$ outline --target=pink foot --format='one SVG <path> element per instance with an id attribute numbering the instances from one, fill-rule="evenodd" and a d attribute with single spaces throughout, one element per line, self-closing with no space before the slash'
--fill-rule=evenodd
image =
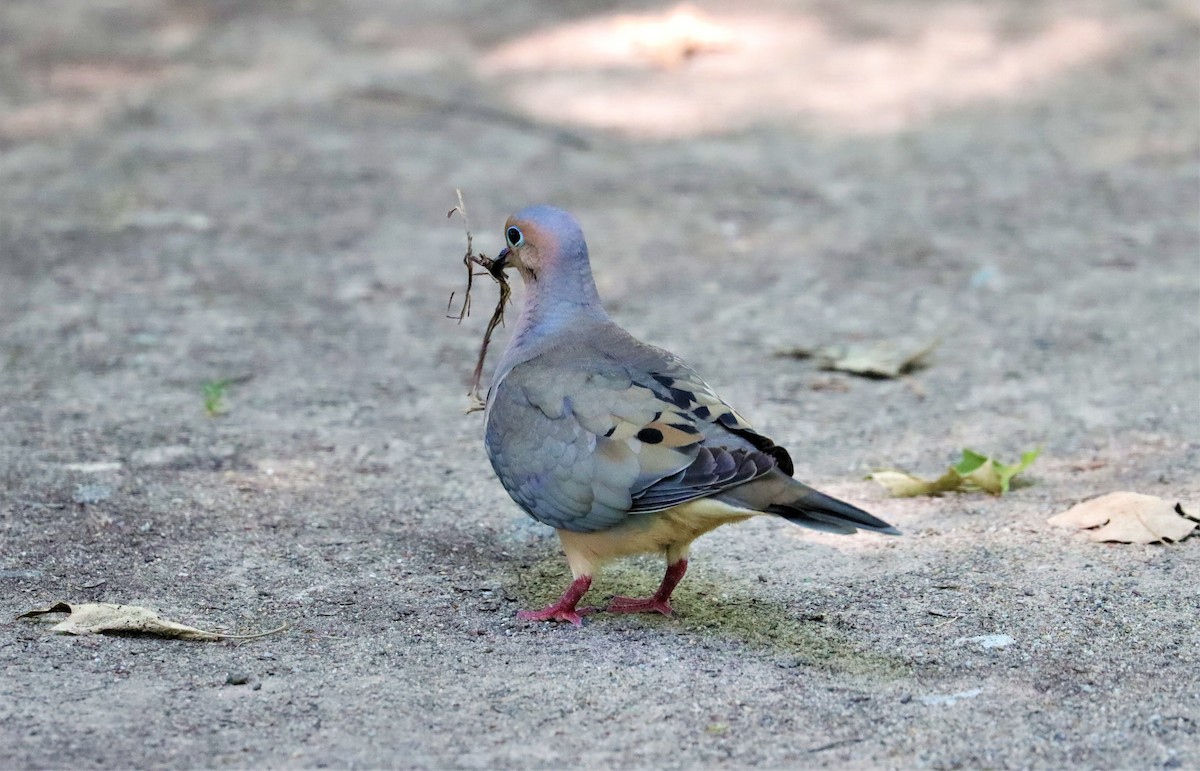
<path id="1" fill-rule="evenodd" d="M 558 601 L 538 611 L 518 611 L 517 619 L 531 621 L 566 621 L 578 626 L 582 625 L 582 616 L 598 610 L 590 607 L 580 608 L 575 607 L 590 587 L 592 581 L 591 577 L 584 575 L 575 579 Z"/>
<path id="2" fill-rule="evenodd" d="M 537 611 L 523 610 L 517 613 L 517 619 L 528 621 L 562 621 L 569 622 L 577 626 L 582 626 L 582 616 L 596 612 L 597 608 L 592 607 L 576 608 L 562 608 L 559 602 Z"/>
<path id="3" fill-rule="evenodd" d="M 606 609 L 610 613 L 628 613 L 657 612 L 668 616 L 673 613 L 668 599 L 659 599 L 657 596 L 643 599 L 632 598 L 616 595 Z"/>
<path id="4" fill-rule="evenodd" d="M 657 612 L 668 616 L 672 614 L 672 609 L 669 602 L 673 590 L 686 573 L 687 565 L 687 559 L 681 559 L 676 562 L 668 565 L 665 575 L 659 588 L 652 597 L 641 599 L 618 596 L 613 598 L 606 610 L 613 613 L 624 613 Z"/>

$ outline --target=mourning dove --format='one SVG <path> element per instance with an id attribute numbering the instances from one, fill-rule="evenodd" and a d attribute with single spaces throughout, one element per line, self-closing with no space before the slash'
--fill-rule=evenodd
<path id="1" fill-rule="evenodd" d="M 667 561 L 666 573 L 656 594 L 644 600 L 615 596 L 606 611 L 671 613 L 670 595 L 686 571 L 690 543 L 718 526 L 762 514 L 778 515 L 800 526 L 846 535 L 861 529 L 898 536 L 896 528 L 856 507 L 823 494 L 792 478 L 794 467 L 789 452 L 753 428 L 676 355 L 635 339 L 607 315 L 598 296 L 581 227 L 568 212 L 543 204 L 522 210 L 505 223 L 506 246 L 496 258 L 500 269 L 514 267 L 527 287 L 525 303 L 495 374 L 487 397 L 485 446 L 493 468 L 507 492 L 533 518 L 556 529 L 574 578 L 560 599 L 541 610 L 519 612 L 519 619 L 581 622 L 581 615 L 597 609 L 577 607 L 601 565 L 614 558 L 642 553 L 662 553 Z"/>

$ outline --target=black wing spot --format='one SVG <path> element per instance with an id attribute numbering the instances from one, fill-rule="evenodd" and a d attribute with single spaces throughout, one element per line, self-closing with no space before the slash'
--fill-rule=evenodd
<path id="1" fill-rule="evenodd" d="M 787 450 L 777 445 L 770 439 L 749 428 L 739 425 L 739 421 L 732 412 L 727 412 L 717 418 L 717 422 L 732 433 L 748 441 L 757 449 L 773 457 L 781 471 L 790 476 L 794 474 L 794 464 Z"/>
<path id="2" fill-rule="evenodd" d="M 790 476 L 794 475 L 795 471 L 793 462 L 788 452 L 785 448 L 772 444 L 763 451 L 770 455 L 775 461 L 780 470 Z"/>
<path id="3" fill-rule="evenodd" d="M 663 438 L 662 432 L 657 429 L 647 427 L 642 429 L 636 434 L 636 438 L 641 441 L 648 444 L 656 444 L 662 442 Z"/>
<path id="4" fill-rule="evenodd" d="M 651 378 L 659 384 L 665 391 L 664 398 L 671 402 L 676 406 L 686 408 L 695 402 L 695 394 L 685 388 L 676 387 L 676 383 L 680 381 L 673 377 L 661 374 L 652 374 Z M 656 389 L 651 388 L 652 391 L 659 393 Z"/>
<path id="5" fill-rule="evenodd" d="M 614 433 L 617 427 L 615 424 L 608 430 L 604 434 L 605 437 L 611 437 Z"/>
<path id="6" fill-rule="evenodd" d="M 706 405 L 700 405 L 693 410 L 693 414 L 698 418 L 702 420 L 708 420 L 711 414 L 710 408 Z"/>
<path id="7" fill-rule="evenodd" d="M 668 387 L 668 398 L 677 406 L 683 408 L 689 408 L 694 401 L 695 396 L 693 392 L 682 389 L 672 387 Z"/>
<path id="8" fill-rule="evenodd" d="M 701 432 L 695 426 L 689 423 L 671 423 L 667 425 L 686 434 L 698 434 Z"/>

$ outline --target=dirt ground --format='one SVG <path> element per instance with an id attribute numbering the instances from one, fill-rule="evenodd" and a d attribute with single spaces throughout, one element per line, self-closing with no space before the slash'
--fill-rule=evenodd
<path id="1" fill-rule="evenodd" d="M 691 13 L 653 2 L 4 0 L 0 8 L 0 760 L 3 768 L 241 767 L 584 768 L 1200 768 L 1200 537 L 1171 546 L 1100 545 L 1045 520 L 1092 494 L 1128 489 L 1200 504 L 1200 20 L 1192 2 L 982 0 L 704 3 Z M 895 522 L 904 537 L 818 535 L 766 517 L 701 538 L 671 618 L 594 615 L 584 627 L 517 622 L 515 611 L 556 597 L 567 577 L 556 540 L 522 515 L 493 477 L 482 447 L 482 416 L 465 414 L 467 382 L 494 290 L 485 280 L 462 327 L 445 317 L 447 296 L 462 285 L 462 223 L 445 219 L 457 186 L 465 191 L 479 250 L 494 255 L 505 215 L 536 201 L 572 209 L 588 234 L 598 283 L 612 315 L 638 336 L 677 351 L 767 435 L 793 450 L 799 477 Z M 16 614 L 56 600 L 139 603 L 203 628 L 248 632 L 289 624 L 287 632 L 247 642 L 192 643 L 132 637 L 64 637 Z M 937 474 L 966 446 L 1009 459 L 1037 445 L 1045 452 L 1012 494 L 893 500 L 863 476 L 883 466 Z M 866 381 L 774 355 L 781 347 L 940 336 L 931 366 L 901 381 Z M 594 599 L 653 588 L 662 565 L 648 558 L 615 565 L 593 588 Z"/>

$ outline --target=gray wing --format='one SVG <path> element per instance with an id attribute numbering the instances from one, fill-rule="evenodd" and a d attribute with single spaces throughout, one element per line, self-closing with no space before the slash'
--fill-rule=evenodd
<path id="1" fill-rule="evenodd" d="M 546 353 L 513 368 L 496 387 L 489 406 L 485 443 L 494 469 L 511 496 L 534 518 L 553 527 L 588 533 L 612 527 L 633 513 L 659 511 L 745 483 L 778 467 L 791 474 L 791 461 L 786 452 L 756 432 L 690 369 L 672 354 L 640 343 L 619 330 L 618 340 L 592 339 L 590 352 L 572 346 Z"/>

